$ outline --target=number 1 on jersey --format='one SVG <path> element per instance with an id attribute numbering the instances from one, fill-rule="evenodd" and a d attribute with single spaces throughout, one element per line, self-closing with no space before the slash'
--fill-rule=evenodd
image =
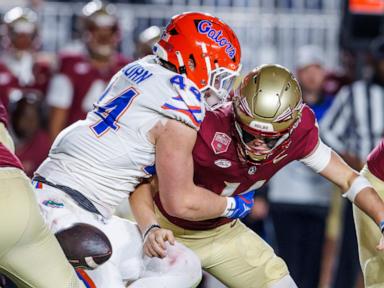
<path id="1" fill-rule="evenodd" d="M 117 124 L 119 119 L 124 113 L 138 94 L 136 90 L 130 87 L 129 89 L 124 92 L 119 96 L 113 99 L 109 102 L 102 106 L 97 106 L 94 112 L 97 115 L 102 119 L 90 127 L 93 132 L 99 137 L 106 133 L 109 129 L 118 130 L 120 126 Z"/>
<path id="2" fill-rule="evenodd" d="M 224 181 L 225 186 L 222 191 L 220 195 L 223 196 L 233 196 L 234 193 L 240 185 L 242 183 L 238 182 L 230 182 Z M 262 187 L 266 181 L 267 180 L 260 180 L 258 181 L 257 181 L 251 186 L 246 190 L 241 192 L 240 194 L 243 194 L 249 192 L 253 190 L 256 190 Z"/>

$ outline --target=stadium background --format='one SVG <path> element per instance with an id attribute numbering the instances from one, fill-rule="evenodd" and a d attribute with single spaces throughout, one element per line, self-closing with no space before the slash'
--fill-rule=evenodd
<path id="1" fill-rule="evenodd" d="M 340 24 L 341 0 L 216 0 L 156 0 L 154 1 L 122 1 L 116 4 L 122 31 L 122 39 L 121 48 L 125 55 L 132 55 L 135 48 L 135 39 L 140 31 L 152 25 L 164 26 L 170 17 L 182 11 L 198 10 L 213 13 L 230 24 L 237 34 L 241 42 L 243 55 L 244 71 L 256 65 L 269 62 L 275 62 L 294 68 L 295 51 L 302 45 L 311 43 L 322 46 L 326 54 L 327 64 L 333 67 L 337 67 L 338 59 L 338 33 Z M 44 51 L 57 51 L 67 43 L 73 35 L 73 16 L 80 14 L 84 2 L 76 1 L 70 1 L 56 2 L 47 1 L 37 5 L 41 20 L 41 34 Z M 1 13 L 17 5 L 17 1 L 1 0 L 0 5 Z M 26 1 L 18 1 L 22 3 Z"/>

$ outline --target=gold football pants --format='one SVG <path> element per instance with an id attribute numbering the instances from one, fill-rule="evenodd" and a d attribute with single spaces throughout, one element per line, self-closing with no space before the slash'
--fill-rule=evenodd
<path id="1" fill-rule="evenodd" d="M 272 248 L 254 232 L 239 221 L 232 222 L 213 229 L 201 231 L 187 230 L 173 224 L 166 219 L 156 207 L 156 213 L 158 217 L 159 223 L 163 228 L 172 230 L 175 236 L 176 240 L 193 250 L 199 257 L 202 263 L 203 268 L 230 288 L 267 288 L 278 280 L 289 274 L 287 267 L 283 260 L 276 256 Z"/>
<path id="2" fill-rule="evenodd" d="M 8 276 L 20 287 L 49 288 L 70 288 L 85 287 L 82 282 L 78 279 L 75 272 L 65 257 L 56 239 L 50 232 L 44 222 L 39 210 L 38 205 L 29 179 L 20 169 L 14 168 L 4 168 L 0 167 L 0 271 Z M 1 123 L 0 130 L 0 142 L 8 141 L 9 135 Z"/>
<path id="3" fill-rule="evenodd" d="M 15 168 L 0 168 L 0 270 L 7 275 L 20 287 L 52 288 L 55 287 L 69 288 L 76 287 L 85 287 L 77 277 L 75 272 L 65 257 L 56 239 L 48 229 L 44 222 L 39 210 L 29 178 L 20 170 Z"/>
<path id="4" fill-rule="evenodd" d="M 15 151 L 14 143 L 13 143 L 12 139 L 3 123 L 1 121 L 0 124 L 0 143 L 1 143 L 12 152 L 14 153 Z"/>
<path id="5" fill-rule="evenodd" d="M 377 288 L 384 287 L 384 253 L 376 250 L 376 248 L 382 235 L 378 226 L 375 222 L 364 213 L 355 205 L 353 205 L 353 209 L 358 243 L 360 264 L 363 272 L 364 278 L 365 288 Z M 362 175 L 366 177 L 376 190 L 381 198 L 384 199 L 384 182 L 375 177 L 368 169 L 365 165 L 361 172 Z"/>

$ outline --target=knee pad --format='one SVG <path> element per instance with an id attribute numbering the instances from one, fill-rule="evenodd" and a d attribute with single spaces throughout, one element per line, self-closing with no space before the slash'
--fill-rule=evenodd
<path id="1" fill-rule="evenodd" d="M 279 280 L 275 282 L 271 285 L 270 284 L 269 288 L 298 288 L 294 281 L 291 277 L 290 275 L 287 275 L 285 276 Z"/>
<path id="2" fill-rule="evenodd" d="M 58 231 L 55 235 L 67 258 L 73 267 L 91 270 L 106 262 L 112 256 L 112 246 L 107 236 L 99 229 L 91 225 L 83 223 L 77 223 L 68 228 Z"/>

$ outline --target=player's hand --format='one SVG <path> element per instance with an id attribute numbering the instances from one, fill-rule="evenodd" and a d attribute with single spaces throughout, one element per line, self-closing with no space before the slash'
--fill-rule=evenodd
<path id="1" fill-rule="evenodd" d="M 149 256 L 150 257 L 156 257 L 163 258 L 167 255 L 166 244 L 167 240 L 171 245 L 174 245 L 175 241 L 175 239 L 172 231 L 167 229 L 159 228 L 155 228 L 150 231 L 144 240 L 144 244 L 143 248 L 145 255 Z"/>
<path id="2" fill-rule="evenodd" d="M 376 247 L 376 249 L 380 251 L 384 251 L 384 235 L 382 235 L 382 236 L 379 243 Z"/>
<path id="3" fill-rule="evenodd" d="M 380 227 L 380 229 L 382 233 L 382 235 L 379 243 L 376 247 L 377 250 L 380 251 L 384 251 L 384 221 L 381 221 L 379 225 Z"/>
<path id="4" fill-rule="evenodd" d="M 266 218 L 268 216 L 269 212 L 269 205 L 267 201 L 264 197 L 255 197 L 254 200 L 254 204 L 249 214 L 249 217 L 254 220 L 262 220 Z"/>
<path id="5" fill-rule="evenodd" d="M 231 207 L 227 207 L 226 211 L 225 211 L 223 216 L 233 219 L 238 218 L 243 218 L 250 213 L 252 206 L 253 208 L 254 202 L 254 197 L 255 191 L 251 191 L 240 195 L 232 196 L 234 197 L 228 197 L 233 199 L 229 199 Z"/>

